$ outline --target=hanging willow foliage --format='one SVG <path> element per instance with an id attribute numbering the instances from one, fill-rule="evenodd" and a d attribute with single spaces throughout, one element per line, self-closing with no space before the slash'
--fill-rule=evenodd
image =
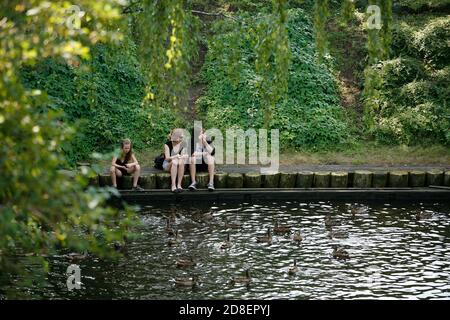
<path id="1" fill-rule="evenodd" d="M 170 105 L 177 108 L 182 102 L 187 101 L 187 92 L 189 83 L 190 63 L 196 48 L 195 25 L 193 16 L 183 8 L 184 0 L 168 0 L 162 1 L 144 0 L 141 5 L 141 9 L 135 17 L 137 28 L 136 38 L 139 45 L 140 55 L 149 83 L 147 99 L 154 100 L 159 105 Z"/>
<path id="2" fill-rule="evenodd" d="M 110 31 L 104 26 L 114 26 L 119 23 L 120 11 L 119 1 L 101 0 L 78 0 L 75 7 L 66 1 L 20 0 L 1 1 L 0 12 L 0 139 L 2 143 L 0 155 L 0 170 L 2 177 L 0 184 L 0 298 L 30 299 L 30 286 L 37 289 L 49 285 L 48 278 L 51 257 L 70 251 L 85 252 L 102 258 L 118 256 L 111 244 L 131 236 L 130 229 L 136 220 L 134 210 L 128 207 L 122 210 L 106 206 L 110 193 L 87 186 L 89 177 L 98 175 L 92 170 L 79 170 L 70 178 L 59 169 L 69 167 L 60 146 L 69 141 L 76 128 L 69 127 L 62 121 L 59 113 L 46 106 L 55 102 L 42 86 L 26 87 L 21 75 L 24 67 L 34 65 L 47 58 L 62 59 L 75 65 L 83 59 L 90 59 L 92 46 L 99 42 L 119 41 L 123 37 L 116 30 Z M 83 12 L 84 19 L 78 21 L 73 12 Z M 55 104 L 65 106 L 65 100 L 58 100 Z"/>
<path id="3" fill-rule="evenodd" d="M 264 111 L 264 127 L 269 128 L 273 110 L 277 102 L 287 91 L 288 77 L 288 71 L 290 59 L 290 53 L 287 29 L 287 17 L 286 0 L 273 0 L 273 6 L 272 15 L 262 21 L 257 27 L 257 39 L 255 47 L 256 58 L 255 63 L 256 71 L 259 77 L 258 87 L 261 100 L 261 105 L 265 106 Z"/>
<path id="4" fill-rule="evenodd" d="M 329 14 L 328 7 L 328 0 L 316 0 L 314 10 L 314 27 L 315 31 L 316 47 L 318 51 L 319 56 L 320 60 L 325 54 L 327 49 L 326 26 L 327 18 Z"/>
<path id="5" fill-rule="evenodd" d="M 381 19 L 382 24 L 381 29 L 372 28 L 368 28 L 368 39 L 367 45 L 369 58 L 367 67 L 364 72 L 365 79 L 364 88 L 364 97 L 365 101 L 364 105 L 365 121 L 367 127 L 369 131 L 373 129 L 376 123 L 375 119 L 377 114 L 382 107 L 380 104 L 380 92 L 379 88 L 382 81 L 381 77 L 377 69 L 372 67 L 378 62 L 389 57 L 389 53 L 392 36 L 391 34 L 392 24 L 392 0 L 382 0 L 378 1 L 374 0 L 369 0 L 369 5 L 376 5 L 380 7 Z"/>
<path id="6" fill-rule="evenodd" d="M 197 42 L 200 35 L 196 17 L 192 15 L 190 10 L 184 7 L 185 2 L 181 0 L 173 0 L 161 1 L 145 0 L 138 3 L 140 8 L 134 17 L 136 26 L 134 35 L 140 49 L 140 55 L 150 84 L 148 90 L 147 98 L 155 101 L 157 105 L 176 107 L 186 101 L 190 81 L 192 57 L 197 53 Z M 287 30 L 287 0 L 272 0 L 272 13 L 262 17 L 255 30 L 246 25 L 243 19 L 232 18 L 232 26 L 244 32 L 250 32 L 255 35 L 254 44 L 255 56 L 255 68 L 258 75 L 258 82 L 259 94 L 264 110 L 265 117 L 264 126 L 269 127 L 273 109 L 278 101 L 287 90 L 288 72 L 290 57 L 290 53 Z M 239 65 L 240 61 L 239 50 L 234 50 L 226 62 L 229 67 L 231 78 L 235 78 L 235 83 L 239 83 Z M 218 13 L 202 13 L 207 15 L 229 19 L 231 17 Z M 235 42 L 239 42 L 238 37 Z"/>
<path id="7" fill-rule="evenodd" d="M 379 108 L 377 101 L 380 101 L 377 98 L 379 94 L 377 89 L 379 81 L 377 73 L 370 67 L 379 61 L 381 57 L 381 51 L 380 30 L 376 28 L 370 28 L 368 22 L 371 13 L 367 13 L 366 17 L 368 38 L 367 37 L 368 60 L 368 65 L 364 71 L 364 121 L 369 131 L 372 129 L 375 124 L 375 113 Z M 378 0 L 369 0 L 369 5 L 378 5 Z"/>
<path id="8" fill-rule="evenodd" d="M 379 1 L 375 0 L 369 0 L 369 5 L 375 5 L 379 6 L 381 15 L 381 29 L 372 28 L 372 29 L 368 28 L 368 42 L 369 64 L 372 64 L 389 57 L 389 53 L 390 47 L 392 40 L 392 0 L 383 0 Z"/>
<path id="9" fill-rule="evenodd" d="M 381 59 L 382 47 L 380 36 L 380 31 L 379 29 L 367 26 L 368 37 L 367 40 L 367 44 L 369 60 L 369 65 L 376 63 Z M 369 5 L 378 5 L 378 1 L 376 0 L 369 0 Z M 366 21 L 369 21 L 369 18 L 371 13 L 367 13 L 366 17 Z"/>
<path id="10" fill-rule="evenodd" d="M 382 51 L 381 55 L 382 59 L 388 59 L 389 57 L 390 46 L 392 41 L 392 25 L 393 21 L 392 12 L 392 0 L 381 0 L 380 3 L 382 22 L 381 36 L 382 38 L 381 42 L 382 44 Z"/>
<path id="11" fill-rule="evenodd" d="M 355 6 L 353 0 L 344 0 L 342 1 L 341 12 L 341 16 L 340 21 L 342 25 L 346 25 L 354 18 L 354 14 Z"/>

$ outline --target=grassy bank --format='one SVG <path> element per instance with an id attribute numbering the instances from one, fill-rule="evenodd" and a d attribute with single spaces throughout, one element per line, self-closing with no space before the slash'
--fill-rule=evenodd
<path id="1" fill-rule="evenodd" d="M 280 163 L 284 165 L 313 164 L 327 164 L 358 165 L 366 164 L 375 165 L 428 165 L 426 164 L 446 165 L 450 164 L 450 150 L 442 145 L 422 146 L 394 146 L 378 145 L 374 143 L 368 143 L 355 146 L 351 149 L 341 151 L 301 152 L 281 152 L 280 157 Z M 155 156 L 162 152 L 162 150 L 150 149 L 135 152 L 139 162 L 145 167 L 152 167 Z M 108 166 L 110 162 L 109 159 L 99 161 L 104 166 Z"/>
<path id="2" fill-rule="evenodd" d="M 280 156 L 280 162 L 287 165 L 292 164 L 351 164 L 358 165 L 362 164 L 385 165 L 439 164 L 450 164 L 450 153 L 449 149 L 441 145 L 427 146 L 405 146 L 407 145 L 393 146 L 380 145 L 373 143 L 367 144 L 362 144 L 346 151 L 328 151 L 312 153 L 294 152 L 296 153 L 282 153 Z"/>

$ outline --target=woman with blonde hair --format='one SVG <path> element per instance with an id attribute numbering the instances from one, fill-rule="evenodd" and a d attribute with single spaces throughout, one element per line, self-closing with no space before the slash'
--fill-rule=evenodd
<path id="1" fill-rule="evenodd" d="M 188 159 L 188 155 L 185 148 L 183 144 L 184 134 L 183 129 L 178 128 L 171 131 L 168 141 L 164 145 L 164 151 L 165 159 L 163 163 L 163 170 L 170 172 L 171 178 L 171 191 L 176 193 L 184 191 L 181 186 L 184 173 L 185 163 L 186 159 Z"/>

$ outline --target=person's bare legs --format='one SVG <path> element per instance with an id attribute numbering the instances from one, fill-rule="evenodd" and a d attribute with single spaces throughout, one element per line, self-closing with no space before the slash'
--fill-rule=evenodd
<path id="1" fill-rule="evenodd" d="M 185 160 L 181 159 L 180 160 L 178 163 L 178 170 L 177 168 L 178 174 L 178 178 L 177 182 L 178 182 L 177 188 L 181 189 L 182 180 L 184 175 L 184 168 L 185 166 L 184 161 Z"/>
<path id="2" fill-rule="evenodd" d="M 215 166 L 214 157 L 210 155 L 208 155 L 207 160 L 208 168 L 209 178 L 209 182 L 210 184 L 214 184 L 214 176 Z"/>
<path id="3" fill-rule="evenodd" d="M 113 166 L 111 166 L 110 169 L 110 173 L 112 184 L 113 187 L 117 187 L 116 176 L 116 168 Z"/>
<path id="4" fill-rule="evenodd" d="M 192 156 L 189 164 L 189 168 L 191 180 L 191 183 L 196 183 L 196 158 Z"/>
<path id="5" fill-rule="evenodd" d="M 170 171 L 171 177 L 171 186 L 172 192 L 175 188 L 176 190 L 176 182 L 178 167 L 178 161 L 177 159 L 173 159 L 171 163 Z"/>
<path id="6" fill-rule="evenodd" d="M 110 170 L 110 174 L 113 188 L 114 187 L 117 188 L 117 177 L 121 177 L 122 176 L 122 172 L 115 167 L 113 166 L 111 166 Z"/>
<path id="7" fill-rule="evenodd" d="M 133 175 L 133 186 L 134 188 L 137 187 L 138 180 L 140 176 L 140 170 L 141 168 L 139 164 L 138 164 L 126 169 L 128 173 Z"/>

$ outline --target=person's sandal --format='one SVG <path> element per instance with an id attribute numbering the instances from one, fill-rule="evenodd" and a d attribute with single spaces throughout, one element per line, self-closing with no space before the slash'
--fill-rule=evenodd
<path id="1" fill-rule="evenodd" d="M 209 189 L 207 190 L 211 192 L 215 190 L 214 185 L 212 183 L 208 183 L 207 188 Z"/>
<path id="2" fill-rule="evenodd" d="M 197 182 L 193 182 L 192 184 L 191 182 L 191 186 L 190 184 L 188 188 L 190 191 L 196 191 L 197 189 Z"/>
<path id="3" fill-rule="evenodd" d="M 178 193 L 179 192 L 177 188 L 176 187 L 172 187 L 171 189 L 172 193 Z"/>
<path id="4" fill-rule="evenodd" d="M 179 193 L 180 193 L 184 191 L 184 189 L 180 187 L 177 187 L 178 194 Z"/>
<path id="5" fill-rule="evenodd" d="M 139 186 L 135 186 L 137 187 L 133 187 L 132 190 L 135 191 L 140 191 L 138 192 L 146 191 L 144 189 Z"/>

